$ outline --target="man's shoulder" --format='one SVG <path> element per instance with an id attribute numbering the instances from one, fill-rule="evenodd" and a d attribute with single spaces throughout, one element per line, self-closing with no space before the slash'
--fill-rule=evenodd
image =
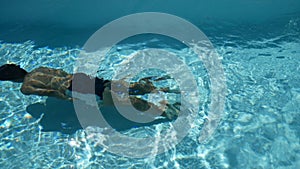
<path id="1" fill-rule="evenodd" d="M 64 71 L 60 69 L 56 69 L 48 67 L 39 67 L 34 69 L 30 72 L 39 72 L 50 71 L 54 71 L 59 70 Z"/>
<path id="2" fill-rule="evenodd" d="M 61 69 L 57 69 L 46 67 L 39 67 L 35 69 L 28 74 L 34 75 L 32 74 L 44 74 L 56 76 L 63 77 L 69 75 L 68 73 Z"/>

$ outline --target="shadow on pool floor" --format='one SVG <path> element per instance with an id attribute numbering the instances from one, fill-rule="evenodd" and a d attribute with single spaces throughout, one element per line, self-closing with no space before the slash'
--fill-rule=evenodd
<path id="1" fill-rule="evenodd" d="M 82 128 L 76 114 L 73 103 L 69 101 L 48 97 L 45 103 L 38 103 L 32 104 L 27 106 L 26 111 L 31 114 L 34 118 L 38 118 L 42 117 L 39 123 L 42 127 L 42 131 L 48 132 L 49 131 L 56 131 L 61 132 L 67 134 L 73 134 L 78 130 Z M 108 124 L 113 128 L 118 131 L 126 130 L 132 128 L 150 125 L 156 124 L 168 121 L 167 119 L 158 119 L 149 123 L 137 123 L 129 120 L 124 117 L 119 113 L 115 107 L 111 106 L 107 107 L 101 107 L 100 109 L 103 116 Z M 90 105 L 86 105 L 87 107 Z"/>

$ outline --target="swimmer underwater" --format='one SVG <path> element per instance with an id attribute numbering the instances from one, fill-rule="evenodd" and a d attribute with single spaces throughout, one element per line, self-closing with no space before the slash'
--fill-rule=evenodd
<path id="1" fill-rule="evenodd" d="M 30 72 L 28 72 L 20 67 L 19 65 L 13 64 L 5 64 L 0 67 L 0 81 L 9 81 L 18 83 L 22 83 L 21 92 L 26 95 L 30 95 L 49 96 L 71 101 L 73 100 L 72 96 L 67 95 L 67 91 L 73 91 L 84 94 L 94 94 L 98 96 L 102 100 L 104 105 L 113 105 L 112 97 L 111 84 L 112 80 L 106 80 L 102 78 L 95 77 L 91 77 L 83 73 L 68 74 L 68 73 L 60 69 L 56 69 L 45 67 L 41 67 L 37 68 Z M 179 91 L 168 88 L 156 88 L 151 81 L 152 77 L 147 77 L 139 80 L 138 82 L 130 83 L 129 90 L 128 92 L 131 103 L 136 109 L 143 112 L 147 110 L 151 107 L 158 109 L 163 111 L 162 116 L 172 120 L 177 117 L 179 112 L 178 107 L 180 103 L 169 104 L 165 99 L 163 104 L 166 106 L 161 107 L 154 104 L 136 96 L 152 93 L 154 91 L 159 91 L 169 93 L 180 93 Z M 80 87 L 72 87 L 72 80 L 76 80 L 76 81 Z M 95 85 L 95 89 L 94 91 L 89 88 L 87 84 L 92 84 L 93 82 Z M 168 77 L 162 77 L 153 81 L 164 80 Z M 168 108 L 173 113 L 166 113 Z M 122 84 L 122 81 L 119 82 Z"/>

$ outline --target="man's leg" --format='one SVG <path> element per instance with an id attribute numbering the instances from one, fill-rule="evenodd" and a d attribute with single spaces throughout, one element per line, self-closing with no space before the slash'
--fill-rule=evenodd
<path id="1" fill-rule="evenodd" d="M 140 79 L 138 82 L 131 83 L 129 87 L 129 94 L 132 95 L 142 95 L 157 91 L 161 91 L 167 93 L 173 93 L 180 94 L 180 91 L 175 89 L 176 90 L 171 89 L 168 87 L 162 88 L 158 88 L 154 86 L 150 79 L 153 79 L 153 81 L 156 81 L 167 80 L 171 78 L 168 76 L 164 76 L 154 80 L 154 77 L 148 77 Z"/>

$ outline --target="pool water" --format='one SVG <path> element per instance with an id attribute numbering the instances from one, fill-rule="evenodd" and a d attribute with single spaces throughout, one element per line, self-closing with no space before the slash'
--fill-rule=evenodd
<path id="1" fill-rule="evenodd" d="M 109 152 L 89 139 L 86 133 L 80 129 L 68 134 L 56 131 L 43 132 L 40 122 L 42 117 L 33 117 L 28 112 L 28 106 L 38 103 L 43 104 L 47 102 L 48 97 L 30 96 L 21 95 L 20 84 L 8 82 L 0 82 L 0 150 L 0 168 L 122 168 L 197 168 L 201 169 L 230 168 L 266 168 L 283 169 L 287 168 L 296 169 L 300 166 L 300 70 L 300 42 L 299 19 L 292 19 L 286 26 L 280 34 L 276 32 L 263 35 L 257 32 L 257 36 L 247 35 L 242 35 L 242 30 L 231 34 L 215 36 L 208 36 L 214 45 L 216 50 L 222 58 L 222 62 L 226 76 L 227 94 L 224 115 L 212 138 L 204 143 L 200 143 L 198 139 L 201 132 L 204 116 L 208 112 L 207 107 L 209 96 L 209 81 L 205 70 L 201 62 L 196 62 L 188 49 L 169 46 L 155 38 L 149 39 L 142 43 L 130 44 L 120 44 L 113 50 L 100 67 L 102 71 L 101 76 L 110 79 L 113 68 L 120 63 L 120 59 L 125 58 L 140 49 L 150 46 L 155 42 L 161 48 L 179 54 L 191 68 L 200 88 L 201 98 L 200 110 L 195 121 L 196 126 L 191 129 L 186 137 L 174 148 L 156 156 L 145 158 L 130 158 L 117 155 Z M 10 43 L 3 41 L 0 44 L 0 63 L 14 62 L 29 71 L 40 66 L 44 66 L 63 69 L 68 72 L 73 72 L 74 64 L 82 49 L 78 47 L 39 47 L 32 41 L 27 41 L 23 43 Z M 122 131 L 128 135 L 143 135 L 156 133 L 161 126 L 169 126 L 168 122 L 160 124 L 130 129 Z M 41 108 L 40 113 L 44 113 Z"/>

